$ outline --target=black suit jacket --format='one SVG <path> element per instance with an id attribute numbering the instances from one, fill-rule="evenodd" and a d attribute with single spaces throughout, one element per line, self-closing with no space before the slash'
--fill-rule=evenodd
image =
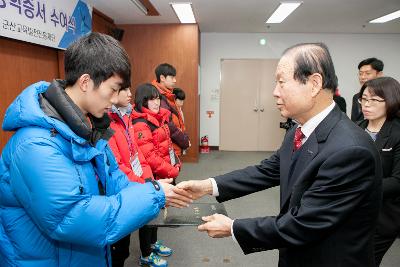
<path id="1" fill-rule="evenodd" d="M 357 93 L 353 96 L 352 101 L 351 119 L 354 122 L 362 121 L 364 118 L 361 107 L 361 105 L 362 104 L 358 103 L 359 95 L 359 93 Z"/>
<path id="2" fill-rule="evenodd" d="M 381 201 L 381 183 L 382 171 L 378 153 L 371 138 L 361 129 L 347 118 L 345 114 L 336 106 L 314 131 L 300 149 L 297 162 L 293 163 L 293 142 L 295 127 L 288 131 L 281 147 L 274 155 L 257 165 L 215 177 L 219 191 L 218 201 L 225 201 L 275 186 L 280 185 L 281 210 L 278 216 L 235 220 L 233 226 L 234 235 L 245 254 L 272 249 L 280 249 L 279 266 L 327 267 L 332 266 L 374 266 L 373 245 L 373 236 Z"/>
<path id="3" fill-rule="evenodd" d="M 333 99 L 338 106 L 342 112 L 346 113 L 347 111 L 346 106 L 346 102 L 344 98 L 341 96 L 335 95 L 334 94 Z"/>
<path id="4" fill-rule="evenodd" d="M 379 218 L 379 233 L 388 236 L 392 236 L 397 234 L 400 228 L 400 118 L 396 118 L 390 121 L 386 120 L 377 136 L 375 144 L 380 154 L 383 168 L 383 203 Z M 368 121 L 365 120 L 359 123 L 360 127 L 364 129 L 368 126 Z"/>

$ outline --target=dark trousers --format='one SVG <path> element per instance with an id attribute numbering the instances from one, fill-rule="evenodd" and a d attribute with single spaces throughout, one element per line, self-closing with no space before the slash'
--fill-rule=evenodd
<path id="1" fill-rule="evenodd" d="M 128 235 L 123 238 L 112 245 L 111 246 L 112 266 L 113 267 L 123 267 L 124 265 L 125 260 L 129 257 L 130 235 Z"/>
<path id="2" fill-rule="evenodd" d="M 151 253 L 152 252 L 151 245 L 152 244 L 156 243 L 157 239 L 157 229 L 158 228 L 154 227 L 143 226 L 143 227 L 139 229 L 139 237 L 140 247 L 141 253 L 143 257 L 148 257 Z"/>

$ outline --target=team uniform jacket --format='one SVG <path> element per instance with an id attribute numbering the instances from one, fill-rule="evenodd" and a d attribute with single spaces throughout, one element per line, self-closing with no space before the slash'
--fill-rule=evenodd
<path id="1" fill-rule="evenodd" d="M 167 124 L 171 113 L 167 109 L 160 108 L 160 112 L 156 114 L 144 107 L 142 107 L 142 113 L 134 109 L 132 113 L 132 117 L 134 124 L 134 128 L 136 141 L 143 154 L 150 166 L 156 179 L 169 178 L 174 178 L 178 177 L 180 164 L 178 157 L 174 153 L 170 136 L 169 129 Z M 175 164 L 172 164 L 170 155 L 173 155 Z"/>
<path id="2" fill-rule="evenodd" d="M 110 126 L 115 132 L 109 141 L 109 144 L 114 154 L 120 168 L 128 177 L 130 181 L 135 182 L 144 183 L 147 178 L 153 179 L 152 171 L 143 154 L 136 144 L 135 136 L 133 127 L 131 113 L 132 110 L 131 105 L 126 115 L 122 117 L 117 109 L 114 106 L 109 114 L 111 121 Z M 131 166 L 131 162 L 136 155 L 139 160 L 143 174 L 140 176 L 136 175 Z"/>

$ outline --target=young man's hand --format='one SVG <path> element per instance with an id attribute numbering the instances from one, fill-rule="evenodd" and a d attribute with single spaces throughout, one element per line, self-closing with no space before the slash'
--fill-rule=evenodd
<path id="1" fill-rule="evenodd" d="M 190 192 L 184 190 L 176 187 L 170 184 L 171 183 L 173 179 L 164 179 L 158 181 L 160 185 L 163 189 L 165 194 L 166 203 L 165 205 L 166 207 L 173 206 L 171 207 L 181 208 L 188 207 L 190 203 L 194 202 L 193 201 L 193 198 Z"/>

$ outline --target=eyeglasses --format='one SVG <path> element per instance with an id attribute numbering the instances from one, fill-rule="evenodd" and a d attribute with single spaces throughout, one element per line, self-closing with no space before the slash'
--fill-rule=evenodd
<path id="1" fill-rule="evenodd" d="M 359 98 L 358 101 L 361 105 L 364 105 L 368 103 L 371 105 L 376 105 L 381 102 L 385 102 L 385 100 L 381 100 L 372 98 L 370 99 L 366 98 L 362 97 L 364 98 Z"/>

